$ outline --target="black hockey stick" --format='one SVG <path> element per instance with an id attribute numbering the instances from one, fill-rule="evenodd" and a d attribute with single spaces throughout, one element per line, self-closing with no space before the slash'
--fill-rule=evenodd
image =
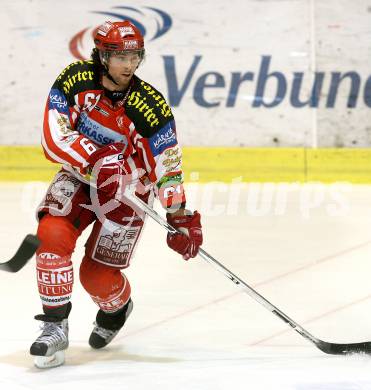
<path id="1" fill-rule="evenodd" d="M 0 263 L 0 270 L 13 273 L 18 272 L 32 257 L 35 253 L 40 244 L 39 239 L 35 235 L 29 234 L 24 238 L 22 243 L 18 249 L 16 253 L 11 259 L 4 263 Z"/>
<path id="2" fill-rule="evenodd" d="M 356 353 L 362 353 L 371 354 L 371 342 L 350 343 L 342 344 L 327 342 L 321 340 L 315 337 L 271 303 L 256 291 L 214 258 L 201 248 L 199 250 L 199 255 L 222 273 L 235 284 L 240 287 L 242 287 L 244 292 L 261 304 L 283 321 L 292 327 L 299 334 L 311 342 L 322 351 L 328 354 L 341 355 Z M 178 231 L 170 225 L 155 211 L 143 201 L 128 191 L 126 191 L 125 196 L 136 206 L 165 228 L 168 232 L 173 233 Z"/>

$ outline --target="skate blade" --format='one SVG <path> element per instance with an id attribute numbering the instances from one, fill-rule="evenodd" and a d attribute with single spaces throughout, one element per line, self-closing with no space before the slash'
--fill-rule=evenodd
<path id="1" fill-rule="evenodd" d="M 41 369 L 50 368 L 56 367 L 62 365 L 65 361 L 65 356 L 64 351 L 59 351 L 54 354 L 55 355 L 47 356 L 36 356 L 34 360 L 34 363 L 36 367 Z"/>

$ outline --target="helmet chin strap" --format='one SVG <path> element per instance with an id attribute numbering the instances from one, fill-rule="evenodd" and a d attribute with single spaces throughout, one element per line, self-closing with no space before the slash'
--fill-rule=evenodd
<path id="1" fill-rule="evenodd" d="M 118 86 L 120 85 L 113 79 L 113 78 L 107 70 L 106 75 L 106 77 L 111 81 Z"/>
<path id="2" fill-rule="evenodd" d="M 101 52 L 99 52 L 100 61 L 104 67 L 104 73 L 106 77 L 116 85 L 119 86 L 119 85 L 113 78 L 110 74 L 109 72 L 108 65 L 108 58 Z"/>

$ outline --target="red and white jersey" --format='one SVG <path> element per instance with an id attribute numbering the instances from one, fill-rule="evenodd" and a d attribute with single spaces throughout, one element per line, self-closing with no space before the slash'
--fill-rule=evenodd
<path id="1" fill-rule="evenodd" d="M 45 110 L 42 144 L 46 157 L 53 162 L 63 164 L 65 168 L 76 173 L 81 180 L 88 170 L 88 157 L 100 147 L 117 142 L 124 142 L 132 151 L 127 161 L 133 170 L 143 168 L 150 181 L 166 196 L 159 196 L 165 208 L 180 203 L 185 204 L 181 163 L 181 151 L 177 141 L 175 121 L 170 108 L 161 94 L 151 85 L 134 76 L 126 93 L 108 91 L 103 88 L 100 77 L 92 61 L 78 61 L 66 67 L 55 81 L 49 94 Z"/>

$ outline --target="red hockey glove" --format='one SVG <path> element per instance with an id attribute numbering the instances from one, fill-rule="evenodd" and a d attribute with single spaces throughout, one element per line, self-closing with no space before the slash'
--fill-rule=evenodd
<path id="1" fill-rule="evenodd" d="M 125 156 L 124 152 L 127 146 L 123 143 L 118 142 L 113 144 L 107 145 L 99 149 L 90 156 L 88 160 L 90 170 L 92 171 L 92 174 L 96 181 L 95 185 L 96 185 L 98 192 L 103 193 L 110 198 L 110 197 L 114 197 L 119 187 L 120 179 L 123 173 L 122 166 Z"/>
<path id="2" fill-rule="evenodd" d="M 202 245 L 203 239 L 200 220 L 201 218 L 200 214 L 196 211 L 192 214 L 186 214 L 190 211 L 185 210 L 186 215 L 175 216 L 174 214 L 167 213 L 167 220 L 169 224 L 182 233 L 176 233 L 172 234 L 168 233 L 167 238 L 167 243 L 169 247 L 183 256 L 184 260 L 186 260 L 197 255 L 200 246 Z"/>

